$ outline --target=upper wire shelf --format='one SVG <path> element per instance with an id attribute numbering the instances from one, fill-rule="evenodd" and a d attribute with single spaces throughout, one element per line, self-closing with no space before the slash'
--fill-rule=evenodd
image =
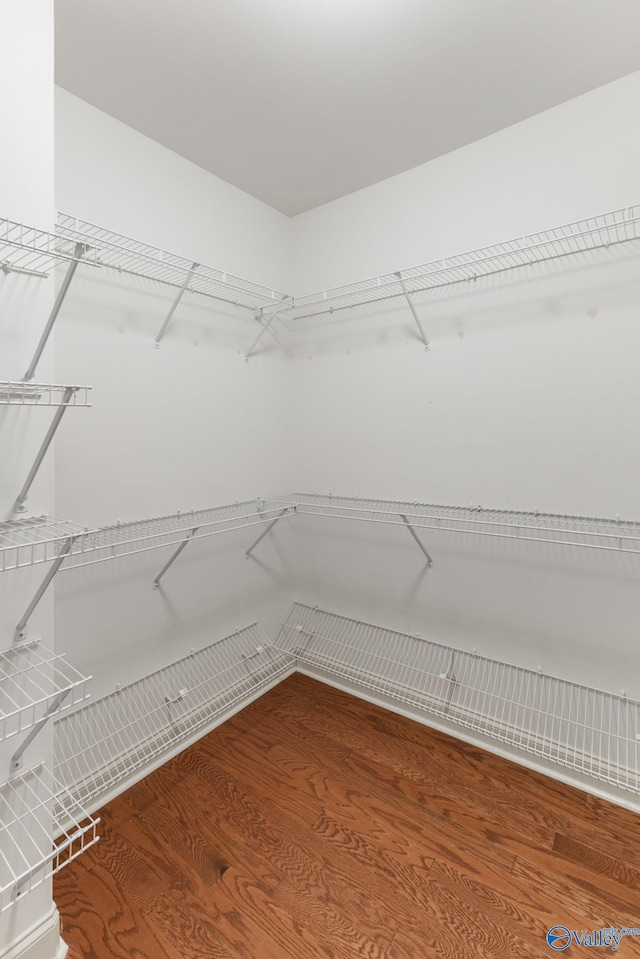
<path id="1" fill-rule="evenodd" d="M 95 265 L 111 268 L 120 272 L 156 281 L 180 289 L 188 280 L 185 290 L 222 301 L 258 314 L 266 308 L 274 306 L 286 298 L 285 294 L 220 270 L 198 263 L 194 261 L 63 213 L 59 213 L 56 226 L 57 235 L 64 244 L 84 244 L 90 251 Z"/>
<path id="2" fill-rule="evenodd" d="M 465 282 L 562 257 L 608 247 L 640 238 L 640 207 L 638 205 L 584 219 L 543 231 L 460 254 L 439 259 L 416 267 L 382 275 L 343 286 L 296 298 L 294 305 L 282 311 L 282 315 L 288 319 L 301 320 L 341 310 L 377 303 L 386 300 Z"/>
<path id="3" fill-rule="evenodd" d="M 640 552 L 640 522 L 545 513 L 425 504 L 316 494 L 293 493 L 286 501 L 296 504 L 296 513 L 390 525 L 407 526 L 407 519 L 413 528 L 436 530 L 552 544 L 636 553 Z"/>
<path id="4" fill-rule="evenodd" d="M 42 277 L 48 276 L 58 261 L 78 262 L 92 266 L 110 268 L 119 272 L 148 279 L 215 299 L 250 311 L 256 315 L 290 297 L 278 291 L 164 250 L 63 213 L 58 213 L 55 233 L 49 232 L 0 217 L 0 269 L 5 273 L 13 272 Z"/>
<path id="5" fill-rule="evenodd" d="M 53 715 L 53 711 L 74 706 L 88 698 L 86 687 L 89 679 L 81 674 L 62 657 L 49 650 L 36 641 L 15 645 L 0 654 L 0 740 L 4 740 L 13 735 L 34 727 L 46 715 Z"/>
<path id="6" fill-rule="evenodd" d="M 92 529 L 44 515 L 0 523 L 0 571 L 24 567 L 55 559 L 71 537 L 73 541 L 62 569 L 70 569 L 183 542 L 188 534 L 197 529 L 191 539 L 200 539 L 209 536 L 254 526 L 263 526 L 273 519 L 295 514 L 295 505 L 253 500 L 230 505 L 173 514 Z"/>
<path id="7" fill-rule="evenodd" d="M 71 569 L 138 553 L 165 546 L 183 544 L 185 536 L 195 530 L 192 536 L 193 540 L 255 526 L 262 526 L 276 518 L 295 514 L 295 507 L 290 504 L 274 504 L 266 501 L 258 500 L 175 514 L 103 527 L 80 537 L 73 543 L 63 569 Z"/>
<path id="8" fill-rule="evenodd" d="M 95 249 L 78 248 L 77 242 L 54 233 L 4 218 L 0 218 L 0 270 L 6 274 L 17 273 L 40 277 L 47 277 L 59 261 L 80 261 L 95 266 L 99 265 Z"/>
<path id="9" fill-rule="evenodd" d="M 56 782 L 44 765 L 40 765 L 10 780 L 0 787 L 0 913 L 4 911 L 20 898 L 48 879 L 98 840 L 97 827 L 100 819 L 93 819 L 78 802 L 62 785 Z M 52 835 L 58 837 L 52 843 Z"/>
<path id="10" fill-rule="evenodd" d="M 75 386 L 71 388 L 65 385 L 53 384 L 45 384 L 23 381 L 0 381 L 0 405 L 23 406 L 45 406 L 50 407 L 67 406 L 90 407 L 90 386 Z M 70 388 L 73 392 L 69 393 Z"/>
<path id="11" fill-rule="evenodd" d="M 211 267 L 63 213 L 58 214 L 56 231 L 52 233 L 9 220 L 0 218 L 0 269 L 7 273 L 19 272 L 45 277 L 59 260 L 80 262 L 146 278 L 216 299 L 267 317 L 277 310 L 281 319 L 298 320 L 376 303 L 438 288 L 462 283 L 563 257 L 606 248 L 640 238 L 640 206 L 636 205 L 579 220 L 549 229 L 342 286 L 294 298 L 289 295 Z"/>

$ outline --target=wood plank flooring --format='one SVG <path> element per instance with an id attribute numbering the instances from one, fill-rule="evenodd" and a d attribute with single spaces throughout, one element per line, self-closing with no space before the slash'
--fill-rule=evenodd
<path id="1" fill-rule="evenodd" d="M 558 923 L 576 931 L 640 926 L 640 817 L 297 674 L 102 809 L 101 842 L 58 874 L 53 887 L 71 959 L 465 959 L 550 958 L 554 953 L 546 941 L 547 930 Z M 640 956 L 640 936 L 623 939 L 616 956 Z M 563 955 L 574 957 L 585 950 L 573 943 Z"/>

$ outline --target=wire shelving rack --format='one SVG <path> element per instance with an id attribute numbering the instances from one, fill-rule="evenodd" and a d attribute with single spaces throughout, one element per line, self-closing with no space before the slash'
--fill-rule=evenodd
<path id="1" fill-rule="evenodd" d="M 0 654 L 0 741 L 32 728 L 43 720 L 64 708 L 76 706 L 88 698 L 87 685 L 91 677 L 85 677 L 61 656 L 55 654 L 37 641 L 31 641 L 11 647 Z"/>
<path id="2" fill-rule="evenodd" d="M 0 270 L 6 274 L 15 273 L 38 277 L 48 277 L 58 262 L 72 262 L 80 260 L 84 263 L 95 266 L 99 265 L 97 250 L 83 250 L 81 256 L 74 239 L 4 218 L 0 218 Z"/>
<path id="3" fill-rule="evenodd" d="M 158 282 L 179 289 L 188 277 L 188 291 L 221 301 L 250 311 L 255 314 L 288 298 L 286 294 L 212 267 L 196 263 L 192 260 L 64 213 L 59 212 L 54 233 L 0 217 L 0 269 L 5 273 L 17 272 L 40 277 L 47 277 L 59 262 L 80 263 L 94 267 L 100 267 Z"/>
<path id="4" fill-rule="evenodd" d="M 84 537 L 90 532 L 89 528 L 72 522 L 45 515 L 29 516 L 0 523 L 0 572 L 12 569 L 27 567 L 57 559 L 62 547 L 73 537 L 80 551 L 90 548 L 88 540 L 83 546 Z"/>
<path id="5" fill-rule="evenodd" d="M 489 509 L 475 506 L 465 507 L 336 496 L 329 494 L 294 493 L 285 498 L 287 502 L 296 503 L 296 514 L 394 526 L 410 525 L 414 529 L 440 531 L 573 547 L 635 553 L 640 553 L 640 521 L 585 517 L 547 513 Z"/>
<path id="6" fill-rule="evenodd" d="M 640 702 L 624 697 L 413 636 L 300 604 L 294 604 L 275 641 L 275 645 L 296 658 L 296 664 L 327 677 L 348 681 L 397 702 L 445 720 L 577 772 L 634 793 L 640 793 Z"/>
<path id="7" fill-rule="evenodd" d="M 112 269 L 119 272 L 159 282 L 180 290 L 188 280 L 185 291 L 212 298 L 249 311 L 255 314 L 282 301 L 287 296 L 278 291 L 218 269 L 198 263 L 184 257 L 63 213 L 58 213 L 56 227 L 56 234 L 65 249 L 76 244 L 86 245 L 92 255 L 91 264 Z"/>
<path id="8" fill-rule="evenodd" d="M 43 764 L 11 779 L 0 787 L 0 912 L 3 912 L 20 898 L 56 873 L 98 840 L 97 829 L 99 821 L 89 816 L 85 809 L 51 775 Z"/>
<path id="9" fill-rule="evenodd" d="M 178 513 L 147 519 L 105 526 L 83 535 L 71 548 L 63 569 L 71 569 L 132 555 L 166 546 L 184 544 L 187 538 L 195 540 L 256 526 L 262 527 L 275 519 L 296 514 L 292 504 L 274 504 L 267 501 L 245 501 L 236 504 Z"/>
<path id="10" fill-rule="evenodd" d="M 640 204 L 586 218 L 463 253 L 443 257 L 427 263 L 294 298 L 285 293 L 208 266 L 64 213 L 58 215 L 56 230 L 52 233 L 0 218 L 0 269 L 6 273 L 19 272 L 46 277 L 58 261 L 79 262 L 96 267 L 103 267 L 163 283 L 180 291 L 188 291 L 219 300 L 267 318 L 277 310 L 282 320 L 307 319 L 333 312 L 367 306 L 397 298 L 410 298 L 413 294 L 464 283 L 561 258 L 608 248 L 640 239 Z"/>
<path id="11" fill-rule="evenodd" d="M 211 723 L 216 718 L 250 699 L 292 671 L 294 661 L 291 655 L 273 645 L 257 624 L 252 624 L 207 646 L 56 721 L 54 725 L 55 774 L 71 795 L 85 804 L 90 804 L 111 788 Z"/>
<path id="12" fill-rule="evenodd" d="M 216 507 L 172 514 L 95 528 L 82 527 L 78 524 L 43 515 L 0 523 L 0 571 L 29 566 L 58 558 L 62 547 L 72 539 L 62 570 L 76 568 L 185 542 L 185 538 L 196 528 L 192 540 L 255 526 L 264 526 L 274 519 L 294 515 L 295 505 L 261 500 L 252 500 Z"/>
<path id="13" fill-rule="evenodd" d="M 21 406 L 44 406 L 51 407 L 68 406 L 91 407 L 89 394 L 92 387 L 84 386 L 70 386 L 55 384 L 45 384 L 22 381 L 0 381 L 0 405 Z"/>
<path id="14" fill-rule="evenodd" d="M 284 311 L 284 317 L 294 320 L 308 319 L 338 311 L 371 305 L 392 299 L 468 282 L 568 256 L 604 249 L 640 238 L 640 204 L 568 223 L 536 233 L 516 238 L 467 252 L 434 260 L 428 263 L 296 298 L 292 307 Z"/>

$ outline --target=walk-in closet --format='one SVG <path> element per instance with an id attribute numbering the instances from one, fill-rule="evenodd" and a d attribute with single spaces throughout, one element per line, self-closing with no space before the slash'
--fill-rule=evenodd
<path id="1" fill-rule="evenodd" d="M 640 956 L 640 656 L 640 444 L 636 441 L 640 399 L 640 184 L 638 9 L 623 0 L 470 3 L 198 2 L 27 0 L 3 10 L 0 57 L 5 92 L 0 109 L 0 894 L 0 959 L 154 959 L 531 957 L 592 948 Z"/>

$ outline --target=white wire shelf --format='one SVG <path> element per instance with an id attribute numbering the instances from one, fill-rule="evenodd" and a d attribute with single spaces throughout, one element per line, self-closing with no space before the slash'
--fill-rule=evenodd
<path id="1" fill-rule="evenodd" d="M 285 498 L 288 503 L 295 503 L 297 514 L 398 526 L 407 525 L 403 515 L 414 529 L 423 529 L 544 543 L 548 544 L 636 553 L 640 551 L 640 522 L 635 521 L 532 512 L 488 509 L 480 507 L 463 507 L 396 501 L 366 499 L 319 494 L 294 493 Z"/>
<path id="2" fill-rule="evenodd" d="M 301 320 L 337 311 L 370 305 L 395 298 L 462 283 L 563 257 L 606 248 L 640 238 L 640 206 L 637 205 L 584 219 L 543 231 L 453 256 L 445 257 L 416 267 L 382 275 L 354 283 L 296 298 L 294 305 L 282 312 L 287 319 Z"/>
<path id="3" fill-rule="evenodd" d="M 186 290 L 248 310 L 255 314 L 275 306 L 284 299 L 291 299 L 278 291 L 194 261 L 66 214 L 58 213 L 55 232 L 49 232 L 0 217 L 0 270 L 7 274 L 13 272 L 42 277 L 48 276 L 58 262 L 65 261 L 112 269 L 181 289 L 187 280 Z"/>
<path id="4" fill-rule="evenodd" d="M 119 272 L 153 280 L 180 290 L 188 279 L 185 290 L 221 301 L 250 311 L 255 314 L 267 308 L 273 307 L 287 297 L 283 293 L 183 257 L 63 213 L 58 213 L 56 229 L 57 235 L 67 248 L 79 243 L 89 247 L 95 265 L 113 269 Z"/>
<path id="5" fill-rule="evenodd" d="M 274 647 L 256 623 L 219 640 L 206 647 L 60 719 L 54 725 L 55 772 L 70 793 L 84 803 L 90 803 L 133 773 L 167 752 L 224 713 L 250 698 L 292 670 L 293 660 L 289 654 Z"/>
<path id="6" fill-rule="evenodd" d="M 295 515 L 295 507 L 290 504 L 275 504 L 265 501 L 258 500 L 175 514 L 103 527 L 78 539 L 73 545 L 62 569 L 66 570 L 135 554 L 170 545 L 179 545 L 185 542 L 185 538 L 192 530 L 196 530 L 191 539 L 196 540 L 255 526 L 263 527 L 275 518 Z"/>
<path id="7" fill-rule="evenodd" d="M 45 714 L 53 716 L 52 708 L 59 710 L 75 706 L 88 698 L 87 687 L 90 677 L 85 677 L 65 660 L 63 656 L 56 655 L 38 642 L 34 641 L 14 646 L 0 654 L 0 740 L 30 729 L 42 720 Z"/>
<path id="8" fill-rule="evenodd" d="M 75 537 L 77 549 L 90 548 L 88 542 L 83 546 L 84 539 L 91 531 L 87 528 L 71 522 L 44 515 L 13 520 L 0 523 L 0 572 L 7 570 L 30 566 L 56 559 L 61 549 L 71 537 Z"/>
<path id="9" fill-rule="evenodd" d="M 0 268 L 5 272 L 21 272 L 45 277 L 58 261 L 74 261 L 109 268 L 169 285 L 177 290 L 191 291 L 268 317 L 284 302 L 279 311 L 280 318 L 298 320 L 368 305 L 448 286 L 464 283 L 560 258 L 607 248 L 640 239 L 640 206 L 636 205 L 589 217 L 543 231 L 338 287 L 294 298 L 289 295 L 178 255 L 63 213 L 58 214 L 56 232 L 52 233 L 0 218 Z"/>
<path id="10" fill-rule="evenodd" d="M 81 256 L 75 240 L 12 220 L 0 218 L 0 270 L 6 274 L 13 272 L 40 277 L 47 277 L 58 262 L 69 262 L 78 261 L 97 266 L 97 250 L 82 250 Z"/>
<path id="11" fill-rule="evenodd" d="M 328 677 L 342 679 L 429 714 L 434 715 L 541 758 L 634 793 L 640 793 L 640 703 L 614 694 L 568 681 L 315 608 L 294 604 L 274 643 L 295 658 L 297 663 Z"/>
<path id="12" fill-rule="evenodd" d="M 31 517 L 0 523 L 0 571 L 29 566 L 55 559 L 64 545 L 73 537 L 73 542 L 62 570 L 98 563 L 170 545 L 181 544 L 192 530 L 197 529 L 193 536 L 194 540 L 250 527 L 263 527 L 274 519 L 294 515 L 296 506 L 260 500 L 253 500 L 223 506 L 172 514 L 92 529 L 48 516 Z"/>
<path id="13" fill-rule="evenodd" d="M 91 818 L 81 806 L 53 778 L 45 766 L 41 765 L 11 779 L 0 787 L 0 913 L 4 911 L 20 898 L 45 881 L 74 859 L 98 840 L 97 831 L 98 820 Z M 62 817 L 55 812 L 63 808 Z M 58 837 L 52 843 L 52 835 Z"/>
<path id="14" fill-rule="evenodd" d="M 22 381 L 0 381 L 0 405 L 23 406 L 41 406 L 52 407 L 67 406 L 90 407 L 90 395 L 91 387 L 85 386 L 70 386 L 55 384 L 44 384 Z M 70 395 L 68 390 L 74 390 Z"/>

